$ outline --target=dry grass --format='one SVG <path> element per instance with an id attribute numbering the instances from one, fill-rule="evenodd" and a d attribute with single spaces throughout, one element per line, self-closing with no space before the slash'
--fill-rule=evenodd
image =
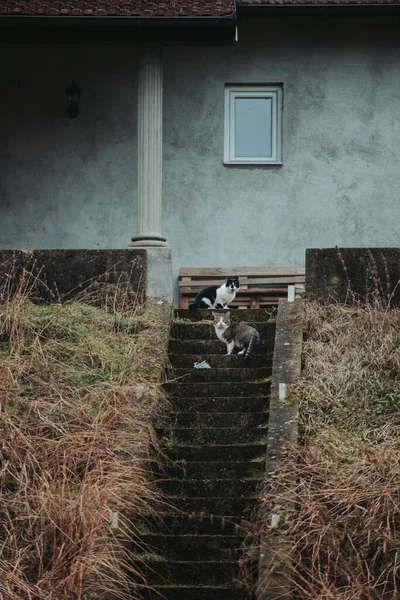
<path id="1" fill-rule="evenodd" d="M 308 329 L 303 352 L 305 363 L 301 382 L 297 390 L 303 427 L 306 438 L 310 433 L 314 439 L 321 427 L 332 427 L 339 432 L 349 432 L 355 441 L 359 439 L 371 442 L 381 442 L 393 440 L 400 432 L 400 309 L 389 310 L 368 307 L 348 307 L 337 305 L 322 307 L 315 305 L 306 305 L 306 318 Z"/>
<path id="2" fill-rule="evenodd" d="M 154 483 L 150 481 L 145 462 L 151 449 L 153 436 L 152 424 L 160 399 L 157 375 L 160 364 L 159 349 L 149 349 L 158 363 L 151 365 L 154 373 L 142 374 L 141 365 L 151 342 L 149 326 L 157 327 L 151 307 L 139 307 L 121 288 L 104 288 L 96 294 L 91 291 L 87 297 L 96 306 L 77 301 L 64 304 L 40 305 L 29 300 L 34 288 L 27 276 L 12 294 L 4 288 L 0 308 L 0 520 L 2 528 L 0 542 L 0 599 L 5 600 L 83 600 L 113 598 L 138 598 L 137 588 L 132 589 L 132 577 L 142 583 L 129 560 L 129 549 L 141 545 L 135 528 L 140 518 L 157 511 L 161 501 Z"/>
<path id="3" fill-rule="evenodd" d="M 294 500 L 281 529 L 294 543 L 291 553 L 279 558 L 293 566 L 293 597 L 297 600 L 395 600 L 400 597 L 400 345 L 400 309 L 388 310 L 380 306 L 348 307 L 333 305 L 325 307 L 307 303 L 306 310 L 308 323 L 304 348 L 304 367 L 301 379 L 294 392 L 300 404 L 301 444 L 285 462 L 278 478 L 270 481 L 264 499 L 267 505 L 276 503 L 279 495 Z"/>

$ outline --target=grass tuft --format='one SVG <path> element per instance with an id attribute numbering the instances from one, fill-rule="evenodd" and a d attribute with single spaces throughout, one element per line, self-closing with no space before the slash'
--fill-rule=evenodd
<path id="1" fill-rule="evenodd" d="M 137 586 L 145 584 L 129 557 L 129 550 L 142 547 L 137 530 L 139 520 L 157 512 L 163 502 L 145 467 L 155 438 L 152 423 L 162 399 L 159 384 L 160 362 L 165 349 L 152 348 L 152 329 L 157 330 L 157 311 L 151 303 L 143 307 L 116 287 L 96 296 L 93 291 L 85 298 L 63 304 L 44 305 L 31 301 L 26 277 L 24 286 L 12 291 L 4 288 L 0 308 L 0 428 L 1 432 L 0 471 L 0 521 L 2 525 L 0 557 L 0 598 L 7 600 L 47 600 L 134 599 L 139 597 Z"/>
<path id="2" fill-rule="evenodd" d="M 304 366 L 301 378 L 293 392 L 299 401 L 301 442 L 284 463 L 278 474 L 271 478 L 262 500 L 266 506 L 276 506 L 280 497 L 291 498 L 292 504 L 279 528 L 293 543 L 292 547 L 282 545 L 282 565 L 292 565 L 293 600 L 394 600 L 400 597 L 400 465 L 399 461 L 400 451 L 400 309 L 389 310 L 376 302 L 373 306 L 305 305 L 307 328 L 304 346 Z"/>

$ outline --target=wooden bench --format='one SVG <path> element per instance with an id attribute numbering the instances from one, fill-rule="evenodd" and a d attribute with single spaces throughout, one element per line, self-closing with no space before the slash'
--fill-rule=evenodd
<path id="1" fill-rule="evenodd" d="M 233 308 L 261 308 L 278 304 L 278 299 L 290 296 L 298 298 L 304 293 L 305 273 L 305 268 L 277 267 L 236 267 L 234 268 L 180 268 L 179 273 L 179 302 L 180 308 L 187 308 L 201 289 L 211 285 L 221 285 L 228 276 L 239 276 L 240 288 L 234 301 L 229 305 Z"/>

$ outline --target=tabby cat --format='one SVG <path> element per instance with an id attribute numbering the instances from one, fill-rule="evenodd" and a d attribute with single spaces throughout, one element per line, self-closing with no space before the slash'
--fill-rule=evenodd
<path id="1" fill-rule="evenodd" d="M 217 337 L 227 345 L 227 355 L 231 355 L 235 346 L 241 349 L 238 355 L 244 355 L 244 359 L 249 359 L 259 343 L 259 333 L 254 327 L 242 322 L 232 322 L 230 318 L 230 311 L 224 314 L 220 314 L 213 312 L 214 320 L 214 325 Z"/>

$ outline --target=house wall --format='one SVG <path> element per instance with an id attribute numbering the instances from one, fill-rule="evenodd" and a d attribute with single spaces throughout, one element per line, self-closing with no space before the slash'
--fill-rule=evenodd
<path id="1" fill-rule="evenodd" d="M 400 175 L 400 26 L 397 20 L 352 20 L 346 24 L 340 19 L 255 20 L 240 23 L 238 44 L 232 47 L 210 48 L 165 49 L 164 208 L 164 231 L 173 246 L 175 266 L 210 266 L 303 265 L 306 247 L 399 245 L 400 204 L 398 198 Z M 283 132 L 283 166 L 223 166 L 223 89 L 226 82 L 233 83 L 283 82 L 284 89 Z"/>
<path id="2" fill-rule="evenodd" d="M 2 74 L 0 85 L 0 248 L 125 248 L 136 229 L 136 115 L 137 111 L 136 70 L 136 49 L 134 45 L 128 46 L 94 43 L 72 44 L 0 44 L 2 59 Z M 66 89 L 74 79 L 81 91 L 80 114 L 76 119 L 70 119 L 66 113 Z"/>
<path id="3" fill-rule="evenodd" d="M 165 46 L 164 51 L 164 130 L 163 231 L 172 247 L 174 278 L 181 266 L 215 266 L 304 265 L 306 247 L 348 246 L 397 246 L 400 211 L 397 196 L 400 156 L 400 21 L 393 19 L 269 19 L 256 19 L 239 22 L 239 44 L 223 46 Z M 136 230 L 136 116 L 135 49 L 130 45 L 82 44 L 75 46 L 9 46 L 2 81 L 0 123 L 2 134 L 1 160 L 0 247 L 124 248 Z M 223 166 L 224 83 L 284 83 L 283 136 L 283 166 Z M 82 89 L 80 116 L 73 121 L 65 115 L 65 89 L 73 78 Z"/>

